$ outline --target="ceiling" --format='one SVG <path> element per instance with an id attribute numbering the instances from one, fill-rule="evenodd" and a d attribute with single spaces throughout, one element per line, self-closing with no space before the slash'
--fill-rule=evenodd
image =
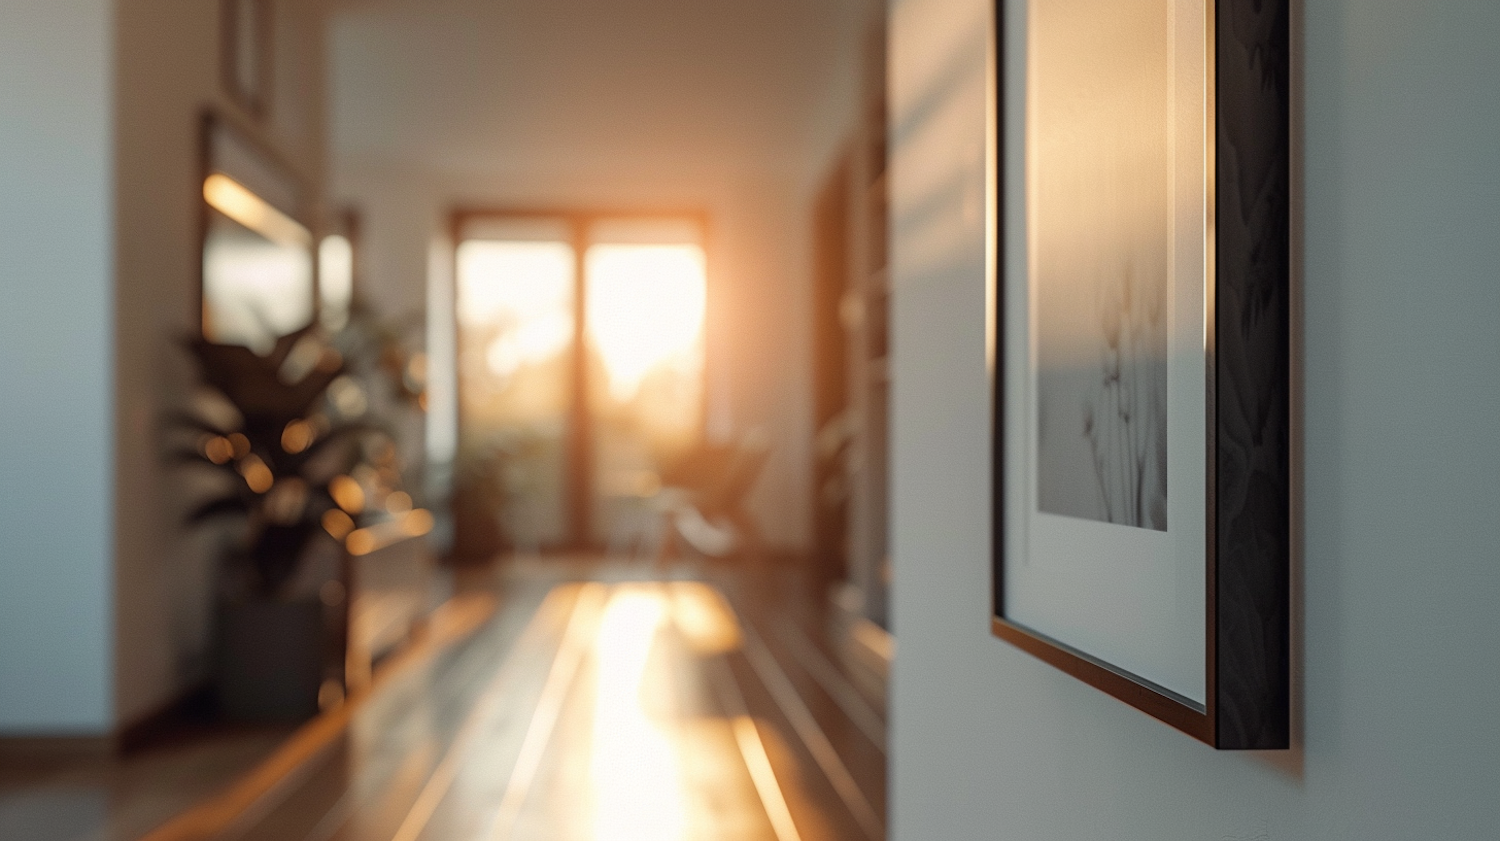
<path id="1" fill-rule="evenodd" d="M 853 117 L 859 55 L 875 3 L 865 0 L 334 0 L 331 48 L 334 150 L 343 160 L 391 162 L 453 172 L 495 172 L 628 166 L 638 173 L 693 169 L 758 171 L 815 167 Z"/>

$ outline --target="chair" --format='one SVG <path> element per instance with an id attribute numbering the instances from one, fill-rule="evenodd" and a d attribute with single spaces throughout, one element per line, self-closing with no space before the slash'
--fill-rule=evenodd
<path id="1" fill-rule="evenodd" d="M 655 556 L 657 565 L 664 564 L 670 556 L 673 544 L 680 541 L 702 557 L 722 558 L 758 541 L 758 533 L 753 520 L 743 506 L 744 500 L 757 481 L 770 455 L 769 443 L 762 434 L 751 431 L 732 444 L 702 444 L 662 475 L 662 487 L 650 502 L 657 515 Z"/>

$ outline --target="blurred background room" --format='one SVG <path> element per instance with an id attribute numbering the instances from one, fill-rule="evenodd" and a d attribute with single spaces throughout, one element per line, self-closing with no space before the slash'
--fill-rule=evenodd
<path id="1" fill-rule="evenodd" d="M 7 190 L 35 201 L 7 236 L 35 240 L 49 283 L 26 288 L 28 320 L 7 321 L 9 389 L 48 396 L 23 438 L 6 438 L 7 486 L 31 488 L 5 515 L 7 533 L 57 564 L 5 570 L 0 710 L 0 834 L 7 838 L 883 838 L 885 689 L 890 659 L 886 501 L 888 375 L 884 7 L 870 0 L 779 0 L 757 3 L 423 0 L 9 3 L 0 19 L 4 56 Z"/>

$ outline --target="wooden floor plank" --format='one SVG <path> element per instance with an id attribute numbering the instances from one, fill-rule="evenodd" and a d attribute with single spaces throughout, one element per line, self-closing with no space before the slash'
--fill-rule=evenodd
<path id="1" fill-rule="evenodd" d="M 632 565 L 579 562 L 550 568 L 533 563 L 523 575 L 480 577 L 476 586 L 499 607 L 492 618 L 380 683 L 374 691 L 304 729 L 235 783 L 151 834 L 146 841 L 838 841 L 879 841 L 884 832 L 884 712 L 849 682 L 819 630 L 815 600 L 747 572 L 721 569 L 703 578 L 683 567 L 661 580 L 661 572 Z M 101 802 L 117 828 L 142 807 Z M 173 777 L 137 780 L 138 801 Z"/>

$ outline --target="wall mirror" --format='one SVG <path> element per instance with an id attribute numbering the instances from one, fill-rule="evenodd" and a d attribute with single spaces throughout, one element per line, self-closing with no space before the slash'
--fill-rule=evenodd
<path id="1" fill-rule="evenodd" d="M 247 346 L 259 352 L 267 351 L 277 338 L 309 325 L 315 316 L 317 290 L 313 235 L 306 222 L 307 188 L 298 176 L 268 151 L 219 116 L 209 114 L 204 117 L 204 162 L 201 181 L 203 204 L 202 281 L 202 332 L 209 341 Z"/>

